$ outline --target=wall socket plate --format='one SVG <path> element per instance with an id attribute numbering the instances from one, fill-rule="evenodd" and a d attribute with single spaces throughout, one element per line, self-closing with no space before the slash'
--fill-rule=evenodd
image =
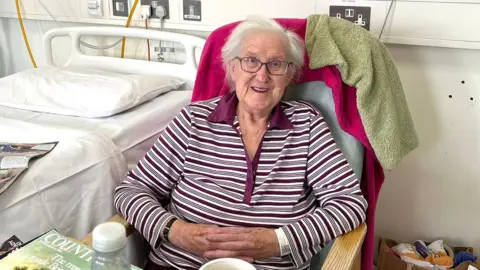
<path id="1" fill-rule="evenodd" d="M 370 30 L 371 7 L 363 6 L 330 6 L 329 15 L 331 17 L 336 17 L 340 18 L 345 19 L 368 30 Z"/>
<path id="2" fill-rule="evenodd" d="M 169 5 L 169 0 L 141 0 L 141 4 L 144 5 L 150 5 L 152 8 L 152 16 L 149 18 L 154 19 L 159 19 L 159 17 L 155 15 L 155 10 L 157 6 L 164 6 L 166 9 L 166 17 L 165 15 L 164 19 L 170 19 L 169 16 L 170 12 Z"/>
<path id="3" fill-rule="evenodd" d="M 130 9 L 129 0 L 111 0 L 112 4 L 112 12 L 113 16 L 124 17 L 128 17 Z"/>

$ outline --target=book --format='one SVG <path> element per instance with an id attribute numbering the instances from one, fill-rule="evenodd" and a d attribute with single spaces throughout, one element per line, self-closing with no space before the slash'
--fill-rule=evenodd
<path id="1" fill-rule="evenodd" d="M 5 270 L 86 270 L 91 269 L 91 264 L 94 254 L 94 250 L 86 246 L 75 240 L 61 234 L 55 230 L 51 230 L 25 245 L 16 250 L 12 251 L 4 258 L 0 260 L 0 269 Z M 132 265 L 130 270 L 140 270 L 142 269 Z"/>
<path id="2" fill-rule="evenodd" d="M 0 142 L 0 194 L 4 192 L 18 177 L 23 172 L 28 168 L 30 159 L 42 156 L 48 153 L 56 146 L 58 142 L 38 143 L 10 143 Z"/>

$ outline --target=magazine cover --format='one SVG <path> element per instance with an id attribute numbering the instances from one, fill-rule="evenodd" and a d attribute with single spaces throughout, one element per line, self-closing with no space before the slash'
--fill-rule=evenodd
<path id="1" fill-rule="evenodd" d="M 59 233 L 55 230 L 51 230 L 28 244 L 10 253 L 0 261 L 0 269 L 5 270 L 87 270 L 91 268 L 91 262 L 95 251 L 78 242 Z M 131 270 L 139 270 L 141 269 L 132 265 Z"/>
<path id="2" fill-rule="evenodd" d="M 35 144 L 17 143 L 4 143 L 0 142 L 0 194 L 8 188 L 23 171 L 27 169 L 30 159 L 42 156 L 48 153 L 56 146 L 58 142 L 40 143 Z"/>

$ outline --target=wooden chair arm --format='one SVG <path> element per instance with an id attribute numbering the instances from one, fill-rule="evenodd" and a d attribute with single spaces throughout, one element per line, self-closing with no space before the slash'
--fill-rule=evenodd
<path id="1" fill-rule="evenodd" d="M 340 270 L 346 269 L 359 270 L 361 261 L 361 248 L 367 231 L 367 227 L 365 222 L 358 227 L 354 230 L 341 236 L 337 237 L 330 251 L 327 256 L 323 265 L 322 270 Z"/>
<path id="2" fill-rule="evenodd" d="M 109 222 L 117 222 L 123 225 L 124 225 L 125 229 L 126 229 L 127 237 L 133 233 L 134 229 L 134 227 L 127 222 L 124 217 L 117 213 L 117 214 L 111 217 L 108 221 Z M 92 246 L 92 232 L 89 233 L 89 234 L 80 240 L 80 242 L 86 245 L 91 248 Z"/>

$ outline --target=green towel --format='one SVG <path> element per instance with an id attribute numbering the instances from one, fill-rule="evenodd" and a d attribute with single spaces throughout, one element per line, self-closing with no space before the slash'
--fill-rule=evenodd
<path id="1" fill-rule="evenodd" d="M 357 107 L 368 138 L 383 168 L 392 170 L 405 156 L 419 145 L 417 134 L 408 108 L 400 79 L 396 68 L 388 49 L 374 36 L 366 30 L 346 20 L 325 15 L 312 15 L 307 18 L 306 47 L 310 60 L 309 68 L 314 69 L 330 65 L 336 65 L 342 77 L 343 82 L 357 89 Z"/>

